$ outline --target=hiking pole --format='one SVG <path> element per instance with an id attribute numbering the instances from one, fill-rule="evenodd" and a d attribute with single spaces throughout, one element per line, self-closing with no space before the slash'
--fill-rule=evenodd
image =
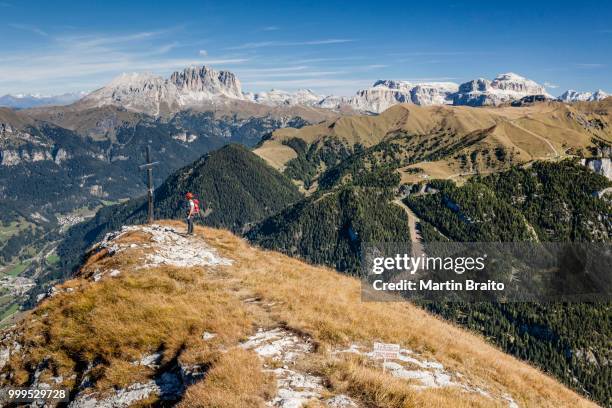
<path id="1" fill-rule="evenodd" d="M 141 169 L 146 169 L 147 173 L 147 185 L 148 189 L 147 193 L 148 205 L 148 214 L 147 223 L 150 224 L 154 221 L 153 198 L 153 179 L 152 172 L 153 166 L 158 164 L 158 162 L 151 162 L 151 154 L 150 147 L 151 146 L 147 145 L 146 150 L 146 157 L 147 163 L 138 167 Z"/>

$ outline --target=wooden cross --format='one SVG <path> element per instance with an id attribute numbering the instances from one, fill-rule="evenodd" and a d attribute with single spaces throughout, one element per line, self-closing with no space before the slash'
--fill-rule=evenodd
<path id="1" fill-rule="evenodd" d="M 152 177 L 153 166 L 159 164 L 159 162 L 151 162 L 151 155 L 150 146 L 146 146 L 146 157 L 147 163 L 143 165 L 139 166 L 139 169 L 146 169 L 147 173 L 147 180 L 148 190 L 147 194 L 148 202 L 148 214 L 147 223 L 150 224 L 154 221 L 153 198 L 153 175 Z"/>

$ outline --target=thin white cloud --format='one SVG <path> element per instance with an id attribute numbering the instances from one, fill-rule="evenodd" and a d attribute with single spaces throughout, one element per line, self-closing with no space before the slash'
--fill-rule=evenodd
<path id="1" fill-rule="evenodd" d="M 252 74 L 246 73 L 240 70 L 236 70 L 242 80 L 246 79 L 255 78 L 255 79 L 262 78 L 289 78 L 293 77 L 297 78 L 316 77 L 322 77 L 340 75 L 345 75 L 350 73 L 350 71 L 343 70 L 337 71 L 312 71 L 304 72 L 300 71 L 294 72 L 285 72 L 255 73 Z"/>
<path id="2" fill-rule="evenodd" d="M 231 68 L 247 62 L 248 58 L 238 56 L 210 58 L 201 55 L 194 57 L 176 56 L 172 51 L 179 47 L 179 43 L 160 43 L 165 37 L 160 34 L 165 31 L 152 31 L 109 36 L 84 35 L 74 36 L 49 37 L 49 42 L 39 46 L 33 46 L 26 50 L 1 53 L 0 59 L 0 93 L 30 92 L 53 93 L 96 88 L 103 85 L 117 75 L 124 72 L 145 71 L 166 76 L 174 70 L 178 70 L 193 65 L 210 65 L 222 68 Z"/>
<path id="3" fill-rule="evenodd" d="M 120 35 L 85 35 L 61 36 L 57 38 L 58 42 L 74 48 L 86 48 L 136 43 L 161 37 L 171 31 L 169 28 L 168 30 L 148 31 L 124 34 Z"/>
<path id="4" fill-rule="evenodd" d="M 348 61 L 355 60 L 362 60 L 366 58 L 367 57 L 361 56 L 352 56 L 348 57 L 331 57 L 311 58 L 295 60 L 293 62 L 298 64 L 307 63 L 330 62 Z"/>
<path id="5" fill-rule="evenodd" d="M 262 28 L 262 31 L 275 31 L 280 30 L 280 27 L 271 25 L 273 26 L 267 26 Z"/>
<path id="6" fill-rule="evenodd" d="M 38 27 L 32 25 L 24 24 L 11 23 L 9 26 L 15 29 L 26 31 L 37 34 L 41 36 L 48 37 L 49 35 L 48 33 Z"/>
<path id="7" fill-rule="evenodd" d="M 321 95 L 326 95 L 349 96 L 354 95 L 357 90 L 366 88 L 372 84 L 376 79 L 375 78 L 365 79 L 322 78 L 303 78 L 301 79 L 279 80 L 280 79 L 260 80 L 243 80 L 242 82 L 244 91 L 260 91 L 274 89 L 280 89 L 288 91 L 293 91 L 299 89 L 310 89 Z"/>
<path id="8" fill-rule="evenodd" d="M 250 74 L 266 73 L 283 72 L 304 71 L 310 67 L 306 65 L 301 65 L 299 66 L 278 67 L 270 68 L 249 68 L 241 69 L 241 73 L 252 73 Z"/>
<path id="9" fill-rule="evenodd" d="M 255 86 L 275 87 L 280 86 L 290 87 L 326 88 L 344 86 L 361 86 L 365 83 L 369 84 L 374 82 L 374 79 L 368 80 L 347 79 L 325 78 L 308 78 L 306 79 L 282 80 L 263 80 L 243 81 L 244 84 Z"/>
<path id="10" fill-rule="evenodd" d="M 414 78 L 406 78 L 402 79 L 403 81 L 410 82 L 440 82 L 457 80 L 457 78 L 455 77 L 416 77 Z"/>
<path id="11" fill-rule="evenodd" d="M 548 88 L 554 89 L 559 88 L 559 85 L 557 85 L 553 83 L 548 82 L 544 82 L 544 86 Z"/>
<path id="12" fill-rule="evenodd" d="M 387 56 L 398 57 L 412 57 L 435 56 L 451 56 L 474 55 L 482 55 L 491 54 L 491 52 L 481 51 L 416 51 L 414 52 L 396 52 L 388 53 Z"/>
<path id="13" fill-rule="evenodd" d="M 152 55 L 161 55 L 169 53 L 171 51 L 179 46 L 179 43 L 175 42 L 172 43 L 163 45 L 162 45 L 155 49 L 149 54 Z"/>
<path id="14" fill-rule="evenodd" d="M 580 68 L 585 68 L 589 69 L 594 68 L 600 68 L 605 66 L 604 64 L 598 63 L 579 63 L 575 65 Z"/>
<path id="15" fill-rule="evenodd" d="M 332 44 L 336 44 L 347 43 L 355 40 L 349 39 L 322 39 L 324 40 L 300 41 L 291 42 L 285 41 L 274 41 L 252 42 L 239 45 L 238 46 L 228 47 L 225 49 L 234 50 L 253 49 L 269 47 L 303 46 L 327 45 Z"/>
<path id="16" fill-rule="evenodd" d="M 202 56 L 208 56 L 208 54 L 207 50 L 203 50 L 203 49 L 199 51 L 199 54 Z"/>

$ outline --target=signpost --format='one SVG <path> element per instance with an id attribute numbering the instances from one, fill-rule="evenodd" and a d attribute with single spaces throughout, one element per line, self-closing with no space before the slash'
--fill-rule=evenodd
<path id="1" fill-rule="evenodd" d="M 148 214 L 147 223 L 152 224 L 154 218 L 153 201 L 153 181 L 152 172 L 153 166 L 158 164 L 158 162 L 151 162 L 151 155 L 150 146 L 147 146 L 146 151 L 146 157 L 147 163 L 138 167 L 141 169 L 146 169 L 147 173 L 147 182 L 148 190 L 147 194 L 148 202 Z"/>
<path id="2" fill-rule="evenodd" d="M 385 372 L 385 368 L 386 360 L 398 359 L 400 348 L 399 344 L 382 343 L 376 342 L 374 344 L 374 348 L 373 352 L 374 358 L 381 359 L 383 360 L 383 372 Z"/>

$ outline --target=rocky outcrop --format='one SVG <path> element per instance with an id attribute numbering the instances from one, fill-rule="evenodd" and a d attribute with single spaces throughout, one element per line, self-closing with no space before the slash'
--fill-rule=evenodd
<path id="1" fill-rule="evenodd" d="M 60 165 L 62 162 L 71 158 L 71 156 L 65 149 L 59 148 L 54 154 L 52 149 L 40 148 L 9 148 L 0 150 L 0 166 L 13 166 L 25 163 L 29 163 L 43 161 L 52 161 Z"/>
<path id="2" fill-rule="evenodd" d="M 55 153 L 54 160 L 55 163 L 59 165 L 60 164 L 64 161 L 70 159 L 71 155 L 64 149 L 63 148 L 59 148 Z"/>
<path id="3" fill-rule="evenodd" d="M 0 152 L 0 165 L 3 166 L 11 166 L 19 164 L 22 160 L 20 156 L 19 152 L 18 152 L 14 150 L 3 150 L 1 151 Z"/>
<path id="4" fill-rule="evenodd" d="M 216 71 L 209 67 L 205 66 L 199 67 L 189 67 L 181 72 L 174 72 L 169 79 L 169 83 L 175 85 L 178 90 L 179 98 L 182 104 L 188 104 L 206 99 L 222 96 L 237 99 L 243 99 L 240 81 L 237 78 L 233 73 L 226 71 Z"/>
<path id="5" fill-rule="evenodd" d="M 134 405 L 139 401 L 144 400 L 152 395 L 157 395 L 163 401 L 175 401 L 180 398 L 184 390 L 184 386 L 177 375 L 173 373 L 167 372 L 159 376 L 153 380 L 141 383 L 135 383 L 125 388 L 115 390 L 111 395 L 102 395 L 98 393 L 92 393 L 86 390 L 78 394 L 75 398 L 69 405 L 70 408 L 104 408 L 127 407 Z"/>
<path id="6" fill-rule="evenodd" d="M 597 158 L 583 159 L 582 164 L 589 168 L 596 173 L 604 176 L 610 180 L 612 180 L 612 159 L 604 157 L 605 158 Z"/>
<path id="7" fill-rule="evenodd" d="M 7 149 L 5 150 L 0 150 L 0 166 L 14 166 L 26 162 L 35 162 L 48 160 L 49 161 L 53 161 L 55 160 L 50 150 L 37 150 L 15 149 Z"/>
<path id="8" fill-rule="evenodd" d="M 0 123 L 0 135 L 4 135 L 2 136 L 8 135 L 13 133 L 13 129 L 11 125 L 7 123 Z"/>
<path id="9" fill-rule="evenodd" d="M 554 100 L 554 99 L 546 95 L 530 95 L 522 98 L 518 100 L 515 100 L 511 102 L 511 106 L 512 106 L 516 107 L 534 105 L 532 104 L 546 102 Z"/>

